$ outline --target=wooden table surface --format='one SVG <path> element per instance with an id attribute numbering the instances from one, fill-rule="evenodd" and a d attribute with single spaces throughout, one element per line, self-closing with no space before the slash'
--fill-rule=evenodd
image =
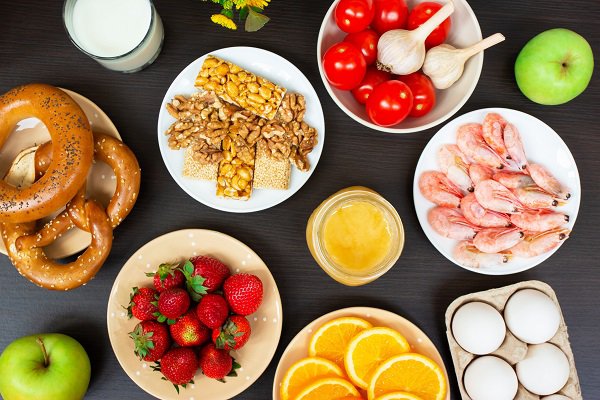
<path id="1" fill-rule="evenodd" d="M 270 399 L 276 365 L 287 344 L 304 325 L 324 313 L 350 306 L 375 306 L 398 313 L 421 327 L 437 345 L 449 370 L 452 398 L 460 398 L 445 336 L 444 313 L 449 303 L 458 296 L 531 279 L 546 281 L 556 290 L 567 324 L 585 399 L 600 399 L 600 326 L 598 232 L 600 221 L 600 137 L 598 133 L 599 76 L 597 72 L 585 93 L 569 103 L 556 107 L 535 105 L 520 93 L 514 81 L 513 66 L 518 50 L 536 33 L 555 27 L 571 28 L 587 38 L 598 55 L 600 51 L 600 4 L 595 0 L 549 0 L 543 1 L 470 0 L 484 36 L 502 31 L 508 40 L 486 52 L 482 75 L 473 96 L 456 115 L 484 107 L 507 107 L 527 112 L 549 124 L 564 139 L 575 157 L 581 177 L 583 196 L 580 213 L 571 238 L 547 261 L 530 271 L 510 276 L 482 276 L 454 266 L 433 248 L 418 224 L 412 199 L 413 172 L 422 150 L 437 128 L 414 134 L 402 135 L 384 134 L 363 127 L 345 115 L 328 96 L 319 76 L 315 50 L 320 23 L 331 2 L 319 0 L 273 0 L 267 11 L 273 20 L 259 33 L 230 32 L 213 25 L 208 18 L 218 7 L 198 0 L 156 0 L 156 7 L 164 22 L 166 34 L 163 51 L 155 63 L 144 71 L 129 75 L 108 71 L 78 51 L 70 42 L 62 26 L 62 2 L 55 0 L 0 1 L 0 93 L 27 82 L 44 82 L 73 90 L 93 100 L 110 116 L 127 144 L 134 150 L 142 167 L 142 189 L 134 211 L 115 232 L 115 241 L 109 258 L 95 279 L 86 286 L 68 293 L 47 291 L 37 287 L 19 275 L 5 256 L 0 256 L 1 349 L 20 336 L 48 331 L 61 332 L 74 336 L 84 345 L 92 361 L 92 378 L 87 399 L 147 399 L 152 398 L 133 383 L 119 366 L 108 340 L 105 315 L 110 288 L 121 267 L 133 252 L 151 239 L 168 232 L 190 227 L 212 229 L 234 236 L 254 249 L 271 269 L 282 295 L 285 323 L 276 355 L 262 377 L 238 399 Z M 324 110 L 327 133 L 323 154 L 314 175 L 297 194 L 276 208 L 250 214 L 230 214 L 208 208 L 192 199 L 178 187 L 164 167 L 157 143 L 156 120 L 163 95 L 176 75 L 194 59 L 217 48 L 242 45 L 262 47 L 287 58 L 304 72 L 318 92 Z M 360 288 L 343 287 L 327 276 L 312 259 L 305 241 L 305 224 L 312 210 L 331 193 L 350 185 L 366 185 L 379 192 L 397 208 L 406 228 L 406 246 L 400 259 L 392 270 L 375 282 Z"/>

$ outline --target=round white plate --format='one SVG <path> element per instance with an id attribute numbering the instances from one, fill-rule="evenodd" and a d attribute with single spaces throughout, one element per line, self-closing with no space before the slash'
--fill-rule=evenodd
<path id="1" fill-rule="evenodd" d="M 172 177 L 184 191 L 198 201 L 210 207 L 224 211 L 241 213 L 260 211 L 274 206 L 286 200 L 299 190 L 310 177 L 318 162 L 322 152 L 325 135 L 324 117 L 319 99 L 313 87 L 303 73 L 287 60 L 276 54 L 262 49 L 250 47 L 231 47 L 213 51 L 199 58 L 186 67 L 175 79 L 169 88 L 161 104 L 157 128 L 160 150 L 165 164 Z M 301 94 L 306 98 L 306 108 L 305 121 L 318 131 L 318 144 L 308 156 L 311 166 L 309 172 L 302 172 L 292 166 L 290 185 L 287 190 L 277 190 L 257 189 L 253 191 L 249 200 L 243 201 L 221 198 L 216 196 L 216 182 L 189 179 L 183 177 L 182 172 L 184 157 L 184 150 L 171 150 L 168 145 L 168 139 L 164 133 L 175 120 L 164 107 L 176 94 L 190 95 L 198 90 L 194 86 L 195 79 L 207 55 L 213 55 L 234 63 L 285 88 L 289 91 Z"/>
<path id="2" fill-rule="evenodd" d="M 416 211 L 420 224 L 429 240 L 447 259 L 464 268 L 478 273 L 490 275 L 503 275 L 521 272 L 534 267 L 549 258 L 564 242 L 551 251 L 536 257 L 530 258 L 513 257 L 508 263 L 499 266 L 479 269 L 464 267 L 457 262 L 451 254 L 458 241 L 442 237 L 433 230 L 428 223 L 427 216 L 428 211 L 436 205 L 423 198 L 418 187 L 418 177 L 425 171 L 439 169 L 436 159 L 437 151 L 443 144 L 456 143 L 455 135 L 459 126 L 470 122 L 481 123 L 486 113 L 495 112 L 501 114 L 506 120 L 516 125 L 520 134 L 528 160 L 545 166 L 559 181 L 570 189 L 571 197 L 565 205 L 556 209 L 569 215 L 570 219 L 566 227 L 572 229 L 577 218 L 581 197 L 580 179 L 575 161 L 568 147 L 556 132 L 542 121 L 528 114 L 515 110 L 503 108 L 488 108 L 473 111 L 457 118 L 448 123 L 435 134 L 422 152 L 416 168 L 413 186 L 413 193 Z"/>
<path id="3" fill-rule="evenodd" d="M 107 311 L 107 325 L 109 337 L 115 356 L 126 373 L 141 389 L 162 400 L 226 400 L 238 395 L 255 382 L 266 369 L 275 353 L 280 338 L 282 326 L 282 308 L 280 295 L 275 281 L 268 268 L 256 253 L 243 243 L 225 234 L 209 230 L 189 229 L 168 233 L 149 242 L 132 255 L 122 268 L 115 281 L 109 296 Z M 264 294 L 261 306 L 255 313 L 248 316 L 252 333 L 248 342 L 242 349 L 232 352 L 232 356 L 242 365 L 237 377 L 227 377 L 224 383 L 206 378 L 198 371 L 194 379 L 195 383 L 185 388 L 180 388 L 179 395 L 172 384 L 161 379 L 162 373 L 151 370 L 151 363 L 141 361 L 134 355 L 133 342 L 128 335 L 139 321 L 134 318 L 128 319 L 125 308 L 129 302 L 129 295 L 132 287 L 152 287 L 152 278 L 144 275 L 148 272 L 154 272 L 161 263 L 187 259 L 200 254 L 211 255 L 228 265 L 232 274 L 241 273 L 251 273 L 257 275 L 263 283 Z"/>
<path id="4" fill-rule="evenodd" d="M 324 315 L 313 321 L 303 328 L 290 342 L 282 355 L 277 367 L 273 383 L 272 400 L 281 400 L 280 391 L 280 386 L 286 372 L 294 363 L 308 356 L 308 348 L 313 332 L 325 323 L 337 318 L 346 317 L 360 317 L 370 322 L 375 326 L 385 326 L 398 331 L 406 338 L 410 345 L 412 351 L 428 357 L 437 363 L 443 371 L 448 387 L 448 391 L 445 400 L 450 400 L 450 389 L 448 375 L 440 353 L 427 335 L 411 322 L 399 315 L 386 310 L 368 307 L 351 307 L 334 311 Z"/>

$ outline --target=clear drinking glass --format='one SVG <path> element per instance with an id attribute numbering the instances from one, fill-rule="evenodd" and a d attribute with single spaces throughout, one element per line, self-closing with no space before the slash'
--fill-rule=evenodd
<path id="1" fill-rule="evenodd" d="M 139 71 L 153 63 L 160 53 L 164 37 L 164 31 L 162 22 L 151 0 L 65 0 L 63 7 L 63 22 L 68 35 L 73 44 L 82 52 L 98 62 L 107 69 L 129 73 Z"/>

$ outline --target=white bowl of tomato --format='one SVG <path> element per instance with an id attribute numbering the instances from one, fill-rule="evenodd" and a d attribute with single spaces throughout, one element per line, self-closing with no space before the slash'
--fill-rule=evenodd
<path id="1" fill-rule="evenodd" d="M 381 36 L 387 32 L 397 29 L 414 30 L 442 8 L 449 0 L 426 1 L 422 0 L 335 0 L 326 14 L 320 29 L 317 46 L 317 55 L 320 74 L 325 86 L 333 100 L 345 113 L 358 122 L 375 130 L 394 133 L 406 133 L 422 131 L 442 123 L 456 113 L 470 97 L 478 82 L 483 64 L 483 53 L 476 54 L 466 62 L 462 77 L 449 88 L 442 90 L 435 89 L 431 81 L 421 70 L 407 75 L 395 75 L 378 70 L 378 43 Z M 448 44 L 458 48 L 469 47 L 483 38 L 476 16 L 466 0 L 453 0 L 454 12 L 432 31 L 424 42 L 427 49 L 442 44 Z"/>

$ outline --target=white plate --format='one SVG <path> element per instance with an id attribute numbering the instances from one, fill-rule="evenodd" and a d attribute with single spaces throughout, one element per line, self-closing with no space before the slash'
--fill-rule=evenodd
<path id="1" fill-rule="evenodd" d="M 224 211 L 241 213 L 259 211 L 272 207 L 286 200 L 299 190 L 307 181 L 316 167 L 322 152 L 325 133 L 324 116 L 318 96 L 309 81 L 299 69 L 282 57 L 266 50 L 250 47 L 231 47 L 213 51 L 199 58 L 186 67 L 171 84 L 161 104 L 158 122 L 158 134 L 160 150 L 165 164 L 171 175 L 181 188 L 196 200 L 210 207 Z M 168 139 L 164 133 L 175 120 L 166 110 L 165 106 L 177 94 L 190 95 L 197 91 L 194 86 L 195 79 L 205 59 L 209 54 L 222 58 L 284 87 L 289 91 L 301 94 L 306 98 L 306 108 L 305 121 L 318 131 L 318 144 L 308 156 L 311 166 L 309 172 L 301 172 L 292 166 L 290 186 L 287 190 L 278 190 L 256 189 L 248 201 L 240 201 L 216 197 L 216 182 L 212 182 L 183 178 L 182 173 L 184 150 L 175 151 L 169 148 Z"/>
<path id="2" fill-rule="evenodd" d="M 235 397 L 254 383 L 266 369 L 275 353 L 280 338 L 282 327 L 282 308 L 280 295 L 276 283 L 267 266 L 254 251 L 241 242 L 225 234 L 209 230 L 189 229 L 168 233 L 151 241 L 135 252 L 122 268 L 114 283 L 109 297 L 107 311 L 107 325 L 109 337 L 115 356 L 126 373 L 141 389 L 162 400 L 186 400 L 190 399 L 215 400 L 225 400 Z M 156 267 L 162 263 L 186 259 L 199 254 L 206 254 L 217 258 L 229 266 L 232 273 L 251 273 L 256 275 L 262 280 L 264 292 L 263 301 L 259 309 L 248 317 L 252 332 L 248 343 L 241 349 L 232 352 L 232 356 L 242 365 L 237 377 L 227 377 L 225 383 L 206 378 L 198 371 L 194 379 L 194 384 L 180 390 L 179 395 L 171 383 L 161 379 L 162 374 L 151 369 L 152 363 L 140 361 L 133 352 L 133 342 L 128 336 L 138 322 L 135 318 L 128 319 L 125 307 L 129 302 L 129 294 L 132 287 L 152 287 L 152 278 L 146 277 L 145 273 L 155 271 Z"/>
<path id="3" fill-rule="evenodd" d="M 472 122 L 481 123 L 486 113 L 495 112 L 501 114 L 506 120 L 516 125 L 520 133 L 528 160 L 543 165 L 562 183 L 569 187 L 572 195 L 567 204 L 556 209 L 569 215 L 570 219 L 566 227 L 572 229 L 577 218 L 581 197 L 580 179 L 575 161 L 568 147 L 556 132 L 542 121 L 526 113 L 510 109 L 500 108 L 487 108 L 473 111 L 457 118 L 447 124 L 434 135 L 422 152 L 416 168 L 413 186 L 413 195 L 418 219 L 427 237 L 440 253 L 444 255 L 447 259 L 464 268 L 478 273 L 490 275 L 503 275 L 521 272 L 534 267 L 549 258 L 564 242 L 553 250 L 537 257 L 529 258 L 514 257 L 506 264 L 494 267 L 477 269 L 461 266 L 451 254 L 458 241 L 442 237 L 433 230 L 428 223 L 427 212 L 435 206 L 423 197 L 418 187 L 418 178 L 425 170 L 439 170 L 436 159 L 437 152 L 441 145 L 451 143 L 456 143 L 455 136 L 458 126 Z"/>

